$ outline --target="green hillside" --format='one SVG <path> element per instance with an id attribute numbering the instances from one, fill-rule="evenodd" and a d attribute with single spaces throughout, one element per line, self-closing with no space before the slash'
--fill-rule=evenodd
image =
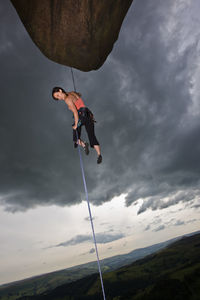
<path id="1" fill-rule="evenodd" d="M 54 289 L 58 286 L 63 284 L 72 282 L 92 274 L 98 272 L 97 262 L 96 261 L 66 269 L 37 276 L 16 282 L 14 282 L 1 286 L 0 287 L 0 300 L 15 300 L 23 296 L 28 295 L 37 295 Z M 115 256 L 101 260 L 101 267 L 103 272 L 108 272 L 129 264 L 150 254 L 155 252 L 165 247 L 171 243 L 175 240 L 180 239 L 180 237 L 170 240 L 147 247 L 134 250 L 127 254 Z"/>
<path id="2" fill-rule="evenodd" d="M 112 272 L 107 273 L 103 276 L 107 300 L 184 300 L 200 300 L 200 233 L 189 237 L 185 237 L 162 250 L 145 258 Z M 39 300 L 43 299 L 54 300 L 94 300 L 102 299 L 102 295 L 98 273 L 71 283 L 60 286 L 48 293 L 39 296 L 25 297 L 20 298 L 20 300 Z"/>
<path id="3" fill-rule="evenodd" d="M 27 295 L 35 295 L 40 294 L 48 290 L 52 290 L 58 286 L 62 285 L 62 284 L 71 282 L 79 279 L 88 275 L 89 274 L 93 274 L 97 272 L 97 267 L 92 265 L 88 266 L 83 266 L 71 268 L 54 272 L 47 274 L 42 275 L 12 283 L 4 285 L 0 287 L 0 300 L 15 300 L 22 296 Z"/>

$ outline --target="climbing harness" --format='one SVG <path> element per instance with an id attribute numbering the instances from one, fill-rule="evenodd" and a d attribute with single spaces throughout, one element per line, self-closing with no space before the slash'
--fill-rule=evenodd
<path id="1" fill-rule="evenodd" d="M 103 295 L 103 299 L 106 300 L 104 288 L 102 275 L 100 263 L 98 251 L 96 239 L 95 232 L 94 228 L 92 215 L 91 211 L 90 204 L 88 196 L 88 192 L 86 182 L 84 169 L 83 164 L 81 151 L 79 143 L 78 145 L 78 153 L 79 151 L 80 164 L 82 175 L 84 186 L 85 192 L 88 208 L 91 225 L 92 229 L 93 237 L 97 259 L 98 266 L 100 278 L 102 290 Z M 76 92 L 74 76 L 72 68 L 71 67 L 72 81 L 73 79 L 74 91 Z M 76 129 L 76 134 L 77 140 L 78 142 L 78 133 Z"/>

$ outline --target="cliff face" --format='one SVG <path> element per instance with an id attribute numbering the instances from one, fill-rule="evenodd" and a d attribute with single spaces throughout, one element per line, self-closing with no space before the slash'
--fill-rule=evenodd
<path id="1" fill-rule="evenodd" d="M 41 0 L 11 0 L 23 24 L 34 42 L 45 56 L 58 63 L 76 68 L 85 71 L 97 69 L 102 65 L 111 51 L 116 40 L 117 40 L 121 25 L 126 14 L 133 0 Z"/>

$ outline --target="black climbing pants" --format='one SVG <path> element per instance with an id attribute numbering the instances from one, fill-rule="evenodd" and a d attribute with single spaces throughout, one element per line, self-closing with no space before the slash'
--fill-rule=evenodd
<path id="1" fill-rule="evenodd" d="M 94 147 L 94 145 L 99 145 L 99 143 L 95 135 L 94 126 L 94 122 L 93 115 L 89 109 L 85 107 L 83 108 L 81 108 L 78 110 L 79 120 L 81 123 L 79 127 L 77 128 L 78 136 L 79 140 L 81 136 L 81 130 L 83 125 L 84 125 L 87 133 L 91 148 L 92 147 Z M 76 144 L 77 140 L 77 137 L 76 130 L 73 130 L 73 140 Z"/>

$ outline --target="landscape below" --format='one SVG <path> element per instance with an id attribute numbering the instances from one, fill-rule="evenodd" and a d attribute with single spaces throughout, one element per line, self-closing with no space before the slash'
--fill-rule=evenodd
<path id="1" fill-rule="evenodd" d="M 147 300 L 170 299 L 177 300 L 181 299 L 194 300 L 200 299 L 200 292 L 199 288 L 200 284 L 200 232 L 188 236 L 177 238 L 176 241 L 172 240 L 145 248 L 135 250 L 128 254 L 120 256 L 116 256 L 102 261 L 102 265 L 104 273 L 103 277 L 106 295 L 106 300 L 130 300 L 128 299 Z M 12 300 L 16 299 L 23 300 L 36 299 L 60 300 L 69 299 L 71 300 L 102 299 L 102 294 L 99 277 L 97 271 L 96 262 L 94 262 L 72 268 L 55 272 L 29 279 L 6 285 L 0 286 L 0 300 Z"/>

